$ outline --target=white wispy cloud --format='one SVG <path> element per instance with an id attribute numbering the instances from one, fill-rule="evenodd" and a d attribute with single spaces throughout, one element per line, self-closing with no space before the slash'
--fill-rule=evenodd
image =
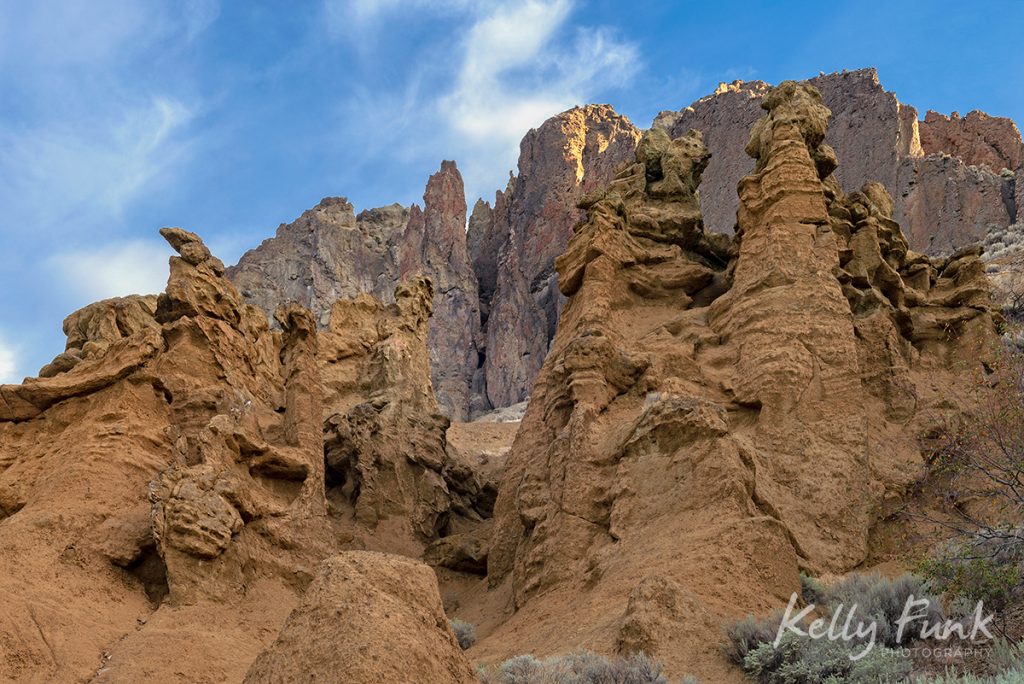
<path id="1" fill-rule="evenodd" d="M 323 18 L 328 32 L 333 38 L 350 40 L 356 43 L 361 43 L 373 37 L 373 32 L 377 23 L 384 20 L 393 12 L 443 14 L 465 12 L 469 10 L 484 10 L 496 0 L 323 0 Z"/>
<path id="2" fill-rule="evenodd" d="M 588 102 L 612 88 L 624 85 L 640 69 L 640 53 L 632 43 L 618 38 L 610 27 L 571 25 L 576 5 L 572 0 L 496 0 L 475 3 L 452 0 L 438 2 L 379 0 L 344 2 L 327 0 L 324 10 L 335 37 L 343 36 L 355 43 L 360 51 L 375 48 L 379 57 L 390 48 L 386 41 L 366 40 L 389 20 L 417 16 L 452 19 L 456 26 L 447 28 L 413 63 L 419 62 L 430 66 L 406 69 L 409 78 L 399 86 L 356 86 L 347 90 L 344 117 L 349 127 L 363 127 L 376 154 L 389 146 L 394 156 L 406 162 L 410 157 L 455 158 L 462 170 L 469 195 L 489 195 L 506 184 L 508 171 L 515 168 L 519 142 L 527 131 L 563 110 Z M 451 36 L 463 36 L 453 44 Z M 437 65 L 448 65 L 442 72 Z"/>
<path id="3" fill-rule="evenodd" d="M 31 235 L 43 229 L 50 233 L 76 230 L 109 217 L 116 217 L 148 184 L 177 163 L 188 153 L 189 144 L 179 136 L 192 117 L 192 112 L 181 102 L 171 98 L 155 97 L 136 106 L 124 109 L 108 120 L 55 121 L 31 127 L 11 127 L 0 130 L 0 169 L 7 181 L 0 190 L 0 202 L 9 210 L 5 220 Z"/>
<path id="4" fill-rule="evenodd" d="M 63 288 L 68 300 L 79 306 L 102 299 L 133 294 L 150 294 L 162 292 L 167 281 L 168 261 L 171 251 L 168 245 L 151 241 L 133 240 L 57 253 L 46 260 L 46 267 L 54 282 Z"/>
<path id="5" fill-rule="evenodd" d="M 549 117 L 578 104 L 585 104 L 597 93 L 625 83 L 641 65 L 638 50 L 630 43 L 617 39 L 608 27 L 581 27 L 569 32 L 567 25 L 574 6 L 570 0 L 531 0 L 502 4 L 474 21 L 464 42 L 461 64 L 452 89 L 437 102 L 438 111 L 453 135 L 449 139 L 464 141 L 461 161 L 473 191 L 499 187 L 518 156 L 518 143 L 526 132 Z"/>
<path id="6" fill-rule="evenodd" d="M 572 6 L 568 0 L 530 0 L 523 3 L 501 7 L 475 23 L 468 33 L 462 64 L 454 90 L 439 102 L 442 112 L 454 129 L 476 140 L 518 141 L 523 133 L 553 114 L 580 103 L 596 88 L 620 84 L 631 75 L 639 60 L 634 46 L 614 40 L 607 28 L 581 29 L 567 47 L 556 46 L 554 39 L 567 20 Z"/>
<path id="7" fill-rule="evenodd" d="M 14 348 L 7 343 L 3 337 L 0 337 L 0 384 L 13 383 L 20 382 L 21 378 L 17 376 L 17 356 Z"/>
<path id="8" fill-rule="evenodd" d="M 4 233 L 29 243 L 42 236 L 54 237 L 81 231 L 116 233 L 123 209 L 161 182 L 171 183 L 179 176 L 189 156 L 193 132 L 188 129 L 202 105 L 178 56 L 216 18 L 220 8 L 217 0 L 183 0 L 179 3 L 149 0 L 127 3 L 111 0 L 71 3 L 42 0 L 30 3 L 4 3 L 0 16 L 0 83 L 8 102 L 0 116 L 0 174 L 5 180 L 0 189 Z"/>

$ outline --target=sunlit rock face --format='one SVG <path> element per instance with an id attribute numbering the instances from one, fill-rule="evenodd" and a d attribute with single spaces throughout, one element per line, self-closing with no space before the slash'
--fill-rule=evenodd
<path id="1" fill-rule="evenodd" d="M 871 528 L 908 489 L 925 458 L 918 438 L 969 404 L 955 389 L 968 386 L 997 334 L 977 250 L 934 261 L 910 250 L 893 213 L 893 200 L 879 182 L 845 194 L 833 172 L 842 162 L 826 141 L 830 112 L 817 88 L 787 81 L 760 96 L 763 116 L 754 122 L 743 149 L 753 159 L 753 172 L 740 180 L 736 233 L 732 237 L 706 230 L 696 195 L 710 157 L 699 130 L 672 137 L 663 127 L 644 132 L 630 164 L 623 165 L 607 188 L 583 198 L 586 216 L 555 265 L 567 303 L 508 460 L 497 502 L 487 573 L 490 586 L 509 595 L 516 610 L 496 638 L 516 636 L 522 650 L 543 649 L 555 633 L 562 648 L 585 644 L 607 650 L 652 652 L 677 671 L 695 671 L 712 682 L 731 677 L 717 650 L 723 623 L 749 613 L 770 613 L 799 589 L 799 572 L 845 572 L 865 561 Z M 571 613 L 552 612 L 550 605 L 572 605 Z"/>
<path id="2" fill-rule="evenodd" d="M 894 218 L 903 226 L 913 249 L 934 255 L 950 252 L 982 239 L 990 230 L 1005 228 L 1012 220 L 1004 194 L 1008 191 L 1006 178 L 1000 175 L 1001 168 L 1018 169 L 1021 156 L 1020 134 L 1011 121 L 974 113 L 963 119 L 929 113 L 924 122 L 919 122 L 916 108 L 900 102 L 882 87 L 874 69 L 820 75 L 807 81 L 819 90 L 823 103 L 833 114 L 826 140 L 842 161 L 834 174 L 842 189 L 851 192 L 872 181 L 881 183 L 894 199 Z M 736 81 L 679 111 L 662 112 L 653 124 L 679 136 L 691 128 L 702 130 L 713 158 L 701 184 L 701 204 L 709 230 L 731 233 L 735 225 L 738 200 L 734 192 L 735 181 L 752 167 L 743 151 L 747 132 L 759 116 L 759 103 L 771 87 L 760 81 L 748 82 Z"/>
<path id="3" fill-rule="evenodd" d="M 434 387 L 443 412 L 456 421 L 470 416 L 474 380 L 479 364 L 478 344 L 481 338 L 478 287 L 466 241 L 466 206 L 462 178 L 454 162 L 445 161 L 427 183 L 423 206 L 404 207 L 395 204 L 354 214 L 353 206 L 344 198 L 326 198 L 291 224 L 279 226 L 276 236 L 247 252 L 227 274 L 248 302 L 264 310 L 270 318 L 279 305 L 293 300 L 311 310 L 322 328 L 327 325 L 334 301 L 367 293 L 385 302 L 393 301 L 393 292 L 400 281 L 417 275 L 429 277 L 434 285 L 435 298 L 428 341 Z"/>

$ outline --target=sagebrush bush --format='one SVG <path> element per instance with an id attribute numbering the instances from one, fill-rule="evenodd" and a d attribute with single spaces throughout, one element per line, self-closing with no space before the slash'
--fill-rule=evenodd
<path id="1" fill-rule="evenodd" d="M 876 642 L 890 647 L 897 646 L 897 624 L 911 595 L 915 600 L 928 599 L 927 618 L 929 625 L 944 620 L 941 600 L 929 591 L 923 578 L 907 573 L 895 579 L 888 579 L 876 573 L 866 574 L 852 574 L 836 584 L 825 588 L 822 606 L 826 614 L 831 615 L 841 604 L 846 612 L 857 605 L 857 619 L 865 622 L 872 621 L 876 624 Z M 913 639 L 915 635 L 904 633 L 904 641 Z"/>
<path id="2" fill-rule="evenodd" d="M 466 650 L 476 643 L 476 639 L 475 628 L 473 624 L 459 619 L 451 619 L 449 623 L 453 631 L 462 650 Z"/>
<path id="3" fill-rule="evenodd" d="M 864 657 L 855 661 L 850 659 L 851 651 L 848 643 L 824 639 L 814 640 L 788 632 L 780 640 L 777 647 L 772 643 L 763 643 L 746 655 L 743 669 L 760 684 L 837 684 L 841 683 L 862 684 L 905 681 L 911 670 L 911 663 L 898 652 L 883 646 L 876 646 Z"/>
<path id="4" fill-rule="evenodd" d="M 955 598 L 962 598 L 973 604 L 981 600 L 989 610 L 1003 611 L 1020 590 L 1022 583 L 1021 565 L 1024 560 L 1024 541 L 1014 544 L 1002 539 L 997 542 L 978 537 L 965 541 L 954 541 L 940 546 L 919 566 L 919 571 L 931 581 L 936 590 Z"/>
<path id="5" fill-rule="evenodd" d="M 568 655 L 552 657 L 541 660 L 531 655 L 522 655 L 511 658 L 491 670 L 478 673 L 482 684 L 669 684 L 663 673 L 661 664 L 642 654 L 624 658 L 618 657 L 610 659 L 588 651 L 579 651 Z M 696 681 L 692 679 L 683 681 L 692 684 Z"/>
<path id="6" fill-rule="evenodd" d="M 999 639 L 991 644 L 992 651 L 987 659 L 989 674 L 983 675 L 972 673 L 961 673 L 949 671 L 942 675 L 927 677 L 920 677 L 913 680 L 914 684 L 1019 684 L 1024 681 L 1024 651 L 1020 645 L 1013 644 L 1003 639 Z"/>
<path id="7" fill-rule="evenodd" d="M 767 618 L 756 618 L 751 615 L 727 627 L 725 631 L 727 639 L 722 648 L 724 655 L 732 662 L 743 667 L 747 654 L 763 644 L 770 643 L 775 640 L 782 615 L 778 614 Z"/>
<path id="8" fill-rule="evenodd" d="M 850 657 L 864 653 L 869 638 L 864 637 L 847 640 L 814 639 L 787 630 L 775 645 L 781 615 L 758 619 L 751 616 L 730 626 L 726 631 L 728 639 L 723 649 L 728 658 L 742 667 L 751 677 L 765 684 L 819 684 L 823 682 L 881 682 L 904 680 L 911 672 L 912 662 L 892 647 L 897 646 L 898 622 L 911 595 L 916 600 L 927 599 L 926 619 L 931 625 L 944 619 L 941 601 L 930 594 L 924 579 L 908 574 L 892 580 L 876 574 L 852 574 L 833 585 L 826 586 L 810 577 L 801 576 L 801 593 L 805 601 L 816 606 L 819 615 L 827 621 L 842 608 L 841 624 L 855 607 L 852 625 L 875 623 L 875 646 L 857 661 Z M 903 641 L 911 641 L 917 634 L 903 634 Z"/>

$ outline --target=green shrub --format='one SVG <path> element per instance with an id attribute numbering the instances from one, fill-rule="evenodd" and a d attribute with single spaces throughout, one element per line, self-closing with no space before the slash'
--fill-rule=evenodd
<path id="1" fill-rule="evenodd" d="M 531 655 L 516 656 L 502 663 L 492 671 L 479 673 L 482 684 L 668 684 L 668 680 L 663 676 L 661 664 L 642 654 L 624 658 L 618 657 L 610 659 L 588 651 L 579 651 L 568 655 L 553 657 L 541 660 Z M 683 684 L 695 684 L 696 680 L 690 679 Z"/>
<path id="2" fill-rule="evenodd" d="M 911 671 L 911 663 L 898 652 L 883 646 L 876 646 L 860 660 L 850 660 L 851 649 L 847 643 L 825 639 L 815 640 L 789 632 L 781 638 L 778 646 L 768 643 L 763 643 L 748 654 L 744 662 L 744 670 L 762 684 L 835 684 L 844 683 L 861 684 L 904 681 Z"/>
<path id="3" fill-rule="evenodd" d="M 968 542 L 949 543 L 938 548 L 932 556 L 921 564 L 919 570 L 937 590 L 954 598 L 963 598 L 973 604 L 981 600 L 989 610 L 999 612 L 1005 608 L 1022 582 L 1020 550 L 1016 549 L 990 550 L 982 539 Z"/>
<path id="4" fill-rule="evenodd" d="M 458 619 L 451 619 L 449 623 L 453 631 L 462 650 L 466 650 L 476 643 L 476 637 L 474 624 Z"/>
<path id="5" fill-rule="evenodd" d="M 756 618 L 750 615 L 726 628 L 726 641 L 722 648 L 723 653 L 732 663 L 743 666 L 748 654 L 763 644 L 774 642 L 782 619 L 781 613 L 767 618 Z"/>
<path id="6" fill-rule="evenodd" d="M 814 604 L 816 605 L 824 603 L 826 599 L 826 590 L 820 581 L 801 572 L 800 574 L 801 586 L 801 594 L 804 601 L 808 604 Z"/>
<path id="7" fill-rule="evenodd" d="M 928 624 L 934 624 L 944 619 L 941 600 L 929 591 L 923 578 L 907 573 L 895 579 L 888 579 L 876 573 L 850 575 L 835 585 L 826 588 L 824 592 L 823 608 L 826 615 L 832 615 L 841 604 L 846 612 L 856 605 L 857 609 L 856 619 L 866 622 L 873 621 L 876 625 L 876 643 L 891 647 L 897 646 L 897 624 L 911 595 L 917 600 L 928 599 L 927 618 Z M 904 640 L 915 635 L 904 633 Z"/>
<path id="8" fill-rule="evenodd" d="M 896 650 L 898 622 L 910 597 L 929 600 L 926 619 L 931 625 L 944 619 L 940 600 L 930 594 L 923 579 L 909 574 L 891 580 L 875 573 L 850 575 L 834 585 L 826 586 L 807 576 L 801 576 L 801 593 L 807 603 L 815 605 L 819 615 L 827 621 L 842 608 L 841 625 L 854 607 L 853 624 L 875 622 L 875 644 L 867 654 L 854 661 L 851 656 L 860 656 L 867 648 L 867 637 L 844 640 L 815 639 L 789 631 L 784 633 L 776 646 L 775 641 L 781 616 L 759 619 L 749 616 L 726 629 L 728 639 L 723 649 L 729 659 L 743 667 L 747 674 L 763 684 L 819 684 L 823 682 L 892 682 L 905 680 L 912 668 L 910 660 Z M 903 634 L 904 640 L 912 639 L 916 634 Z"/>

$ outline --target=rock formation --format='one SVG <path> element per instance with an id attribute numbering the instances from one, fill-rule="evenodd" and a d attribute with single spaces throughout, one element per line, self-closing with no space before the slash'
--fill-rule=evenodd
<path id="1" fill-rule="evenodd" d="M 346 549 L 367 548 L 418 555 L 443 525 L 421 521 L 433 514 L 454 527 L 461 512 L 470 517 L 481 490 L 474 474 L 445 456 L 445 418 L 439 416 L 428 376 L 426 338 L 432 295 L 429 282 L 420 278 L 400 287 L 388 307 L 368 296 L 335 302 L 328 329 L 320 333 L 310 311 L 292 302 L 274 312 L 278 330 L 227 281 L 224 267 L 194 234 L 175 228 L 160 231 L 180 256 L 171 259 L 167 290 L 157 298 L 134 297 L 96 303 L 67 318 L 68 349 L 43 377 L 0 388 L 0 593 L 6 609 L 0 617 L 0 680 L 238 681 L 278 631 L 325 557 Z M 359 475 L 346 475 L 358 490 L 353 501 L 334 492 L 342 457 Z M 436 613 L 436 602 L 417 588 L 425 608 Z M 406 481 L 429 484 L 405 491 Z"/>
<path id="2" fill-rule="evenodd" d="M 458 458 L 449 457 L 445 437 L 450 421 L 441 413 L 431 387 L 426 345 L 427 329 L 434 293 L 429 280 L 416 278 L 397 287 L 393 304 L 387 306 L 367 294 L 334 303 L 329 326 L 321 335 L 321 372 L 325 385 L 325 422 L 328 495 L 333 506 L 369 529 L 390 530 L 389 536 L 428 542 L 459 528 L 464 520 L 478 521 L 490 516 L 495 492 Z"/>
<path id="3" fill-rule="evenodd" d="M 989 230 L 1004 228 L 1013 222 L 1003 198 L 1007 183 L 999 168 L 970 168 L 999 156 L 1014 170 L 1021 150 L 1020 134 L 1009 120 L 969 115 L 970 122 L 955 118 L 944 126 L 934 114 L 919 125 L 915 108 L 901 103 L 881 87 L 874 68 L 818 76 L 807 81 L 820 92 L 833 117 L 826 141 L 843 161 L 835 175 L 844 191 L 854 191 L 870 180 L 882 183 L 894 199 L 894 218 L 904 226 L 913 248 L 931 254 L 949 253 L 982 239 Z M 746 133 L 757 118 L 759 103 L 769 89 L 766 83 L 737 81 L 677 112 L 664 112 L 653 122 L 675 137 L 694 127 L 704 133 L 713 158 L 702 184 L 702 207 L 709 229 L 720 232 L 732 232 L 738 200 L 732 190 L 734 179 L 751 169 L 743 151 Z"/>
<path id="4" fill-rule="evenodd" d="M 869 531 L 911 483 L 923 460 L 917 437 L 937 425 L 958 399 L 950 389 L 977 365 L 996 333 L 977 250 L 934 261 L 910 251 L 893 214 L 893 200 L 877 182 L 846 196 L 835 177 L 836 153 L 825 141 L 829 110 L 814 87 L 787 81 L 758 98 L 767 115 L 755 123 L 744 149 L 754 160 L 754 172 L 739 182 L 738 232 L 733 240 L 704 230 L 696 192 L 709 155 L 697 130 L 670 138 L 662 127 L 644 133 L 631 164 L 619 170 L 609 187 L 582 200 L 588 215 L 557 262 L 560 289 L 569 299 L 509 458 L 496 506 L 487 577 L 493 587 L 508 590 L 515 612 L 491 639 L 514 639 L 518 649 L 537 652 L 583 644 L 606 651 L 645 649 L 674 668 L 721 682 L 730 676 L 716 650 L 724 620 L 779 607 L 799 585 L 798 572 L 843 572 L 865 560 Z M 550 607 L 573 606 L 565 615 Z"/>
<path id="5" fill-rule="evenodd" d="M 992 173 L 990 164 L 1017 160 L 1012 129 L 979 117 L 931 121 L 922 143 L 915 112 L 881 89 L 871 71 L 779 84 L 734 84 L 642 133 L 605 105 L 571 109 L 526 136 L 517 174 L 491 206 L 478 202 L 468 223 L 459 171 L 448 161 L 428 182 L 423 208 L 394 206 L 355 214 L 346 200 L 326 200 L 227 270 L 195 234 L 173 227 L 160 231 L 176 252 L 164 294 L 99 301 L 66 318 L 67 347 L 34 378 L 0 392 L 0 679 L 72 681 L 282 681 L 343 676 L 356 681 L 473 682 L 471 669 L 449 630 L 434 572 L 445 584 L 444 604 L 472 612 L 482 627 L 473 659 L 492 660 L 526 652 L 548 655 L 582 647 L 624 655 L 641 651 L 713 682 L 736 677 L 717 649 L 725 620 L 779 608 L 800 585 L 799 573 L 842 573 L 868 560 L 872 529 L 897 510 L 924 464 L 923 438 L 973 405 L 972 380 L 984 375 L 996 328 L 979 247 L 928 255 L 971 240 L 985 223 L 1018 220 L 1024 200 L 1023 168 Z M 451 424 L 493 406 L 506 407 L 479 424 Z M 702 205 L 719 221 L 728 205 L 730 234 L 713 231 Z M 743 173 L 736 203 L 721 193 Z M 934 241 L 920 230 L 938 225 Z"/>
<path id="6" fill-rule="evenodd" d="M 430 355 L 430 369 L 434 390 L 446 414 L 454 420 L 466 420 L 470 414 L 475 377 L 479 382 L 477 371 L 480 364 L 477 348 L 480 337 L 480 316 L 477 280 L 467 247 L 465 194 L 461 177 L 454 162 L 444 161 L 438 173 L 429 178 L 424 196 L 424 209 L 413 206 L 400 250 L 399 277 L 403 279 L 419 274 L 429 277 L 433 281 L 435 295 L 428 339 Z"/>
<path id="7" fill-rule="evenodd" d="M 956 111 L 948 117 L 933 111 L 928 111 L 920 125 L 921 146 L 926 154 L 946 153 L 959 158 L 969 165 L 986 166 L 992 171 L 998 172 L 1003 169 L 1016 170 L 1024 161 L 1024 144 L 1021 139 L 1021 133 L 1013 121 L 1004 117 L 993 117 L 981 111 L 972 111 L 962 118 Z"/>
<path id="8" fill-rule="evenodd" d="M 433 571 L 421 563 L 398 557 L 368 552 L 349 552 L 324 561 L 298 607 L 290 615 L 275 642 L 257 658 L 245 678 L 246 683 L 305 681 L 340 681 L 370 684 L 391 684 L 403 682 L 440 682 L 456 684 L 475 684 L 477 680 L 468 661 L 462 653 L 445 616 Z"/>
<path id="9" fill-rule="evenodd" d="M 449 161 L 429 180 L 423 209 L 393 206 L 363 212 L 356 218 L 345 200 L 326 200 L 247 255 L 229 272 L 248 300 L 271 314 L 276 306 L 292 299 L 312 308 L 323 326 L 334 299 L 368 292 L 387 302 L 397 281 L 420 272 L 434 280 L 436 300 L 430 330 L 431 373 L 442 412 L 457 421 L 526 400 L 550 345 L 564 301 L 554 284 L 554 259 L 565 250 L 574 224 L 582 217 L 575 204 L 584 193 L 608 183 L 617 164 L 631 157 L 640 131 L 606 105 L 587 105 L 554 116 L 523 139 L 517 171 L 491 205 L 481 200 L 474 205 L 463 242 L 466 214 L 459 173 Z M 947 255 L 992 235 L 1003 235 L 1021 212 L 1024 177 L 1024 145 L 1013 121 L 977 113 L 947 118 L 930 111 L 919 123 L 917 110 L 881 87 L 874 68 L 822 75 L 809 80 L 833 114 L 826 141 L 844 162 L 834 173 L 843 191 L 854 192 L 869 182 L 880 182 L 893 199 L 893 219 L 902 225 L 913 249 L 932 256 Z M 736 225 L 736 180 L 752 170 L 752 161 L 744 152 L 749 130 L 760 116 L 760 103 L 771 87 L 767 83 L 735 81 L 679 111 L 663 111 L 652 124 L 675 137 L 699 129 L 712 156 L 701 182 L 701 210 L 709 232 L 732 233 Z"/>
<path id="10" fill-rule="evenodd" d="M 227 273 L 248 302 L 260 307 L 271 317 L 279 305 L 294 301 L 312 310 L 320 327 L 326 326 L 334 301 L 367 292 L 388 303 L 397 283 L 416 274 L 430 277 L 435 286 L 434 317 L 430 323 L 429 343 L 434 389 L 447 416 L 464 420 L 470 413 L 472 385 L 479 363 L 477 348 L 480 322 L 477 283 L 466 245 L 466 209 L 462 178 L 453 162 L 443 162 L 439 172 L 430 177 L 424 197 L 424 208 L 393 205 L 354 214 L 352 205 L 343 198 L 327 198 L 293 223 L 278 227 L 277 235 L 247 253 Z"/>
<path id="11" fill-rule="evenodd" d="M 387 301 L 396 285 L 400 247 L 409 219 L 409 210 L 397 204 L 362 212 L 356 218 L 351 204 L 344 198 L 325 198 L 315 207 L 305 212 L 293 223 L 280 225 L 275 236 L 243 255 L 238 264 L 228 270 L 229 277 L 249 303 L 263 310 L 271 318 L 278 305 L 293 300 L 310 309 L 322 325 L 335 300 L 365 292 Z"/>
<path id="12" fill-rule="evenodd" d="M 568 110 L 527 133 L 521 144 L 518 175 L 497 198 L 490 222 L 486 238 L 472 237 L 472 242 L 489 250 L 501 240 L 493 295 L 488 304 L 486 355 L 484 369 L 488 405 L 501 408 L 525 400 L 544 360 L 564 301 L 555 285 L 554 258 L 563 252 L 574 227 L 581 215 L 575 204 L 583 193 L 608 183 L 617 164 L 632 155 L 640 131 L 608 105 L 589 105 Z M 473 255 L 475 263 L 481 264 L 481 252 Z M 485 261 L 481 272 L 490 273 Z"/>

